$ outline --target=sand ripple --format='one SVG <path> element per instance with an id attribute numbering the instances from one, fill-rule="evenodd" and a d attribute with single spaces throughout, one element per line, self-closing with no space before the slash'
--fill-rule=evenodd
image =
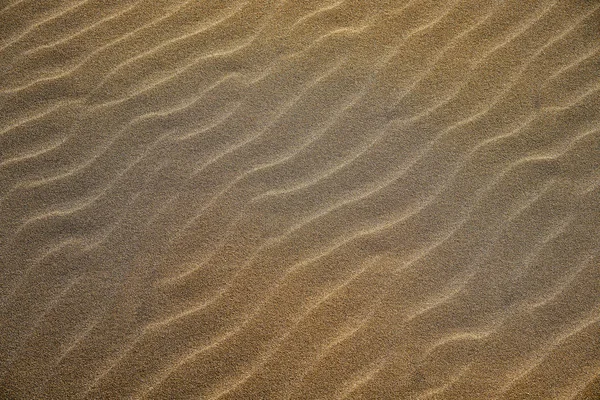
<path id="1" fill-rule="evenodd" d="M 412 1 L 138 0 L 0 1 L 0 397 L 12 399 L 176 399 L 596 399 L 600 394 L 600 82 L 600 8 L 595 1 Z"/>

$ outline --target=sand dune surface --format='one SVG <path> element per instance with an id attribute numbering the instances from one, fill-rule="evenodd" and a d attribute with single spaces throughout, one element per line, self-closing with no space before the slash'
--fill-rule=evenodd
<path id="1" fill-rule="evenodd" d="M 600 399 L 600 2 L 586 0 L 209 0 L 0 0 L 0 399 Z"/>

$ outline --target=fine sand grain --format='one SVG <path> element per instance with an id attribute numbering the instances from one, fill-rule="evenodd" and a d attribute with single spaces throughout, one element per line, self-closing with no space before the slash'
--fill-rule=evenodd
<path id="1" fill-rule="evenodd" d="M 600 399 L 600 2 L 585 0 L 0 0 L 0 399 Z"/>

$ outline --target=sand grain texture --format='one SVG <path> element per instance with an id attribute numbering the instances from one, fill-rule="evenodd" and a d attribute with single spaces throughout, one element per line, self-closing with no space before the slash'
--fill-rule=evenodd
<path id="1" fill-rule="evenodd" d="M 214 0 L 17 0 L 0 2 L 0 399 L 600 399 L 600 5 L 597 1 L 425 0 Z"/>

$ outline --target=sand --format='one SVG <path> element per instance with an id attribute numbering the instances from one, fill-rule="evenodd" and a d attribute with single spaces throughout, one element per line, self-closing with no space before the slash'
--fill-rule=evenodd
<path id="1" fill-rule="evenodd" d="M 600 399 L 600 2 L 587 0 L 466 0 L 462 1 L 404 0 L 0 0 L 0 399 Z"/>

